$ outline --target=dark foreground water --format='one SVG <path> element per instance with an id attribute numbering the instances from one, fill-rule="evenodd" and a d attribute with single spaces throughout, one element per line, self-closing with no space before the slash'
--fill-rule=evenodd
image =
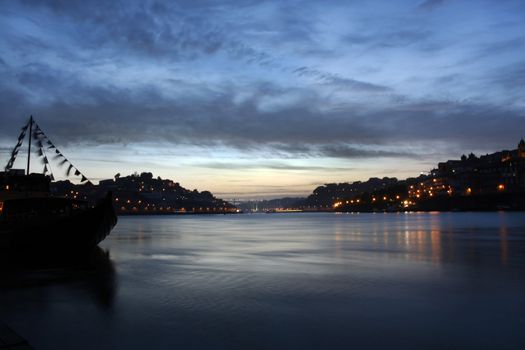
<path id="1" fill-rule="evenodd" d="M 66 268 L 50 264 L 5 272 L 0 287 L 0 319 L 24 337 L 37 349 L 428 349 L 525 349 L 525 213 L 360 214 L 307 214 L 300 213 L 222 216 L 122 217 L 114 231 L 101 245 L 102 250 L 82 265 Z"/>

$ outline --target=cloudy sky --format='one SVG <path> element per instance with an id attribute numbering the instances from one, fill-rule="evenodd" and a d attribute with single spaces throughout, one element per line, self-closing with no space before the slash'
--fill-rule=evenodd
<path id="1" fill-rule="evenodd" d="M 114 174 L 146 171 L 179 181 L 184 187 L 210 190 L 225 198 L 262 198 L 308 194 L 317 184 L 362 180 L 372 176 L 396 176 L 402 178 L 430 170 L 438 161 L 457 157 L 466 152 L 484 153 L 513 148 L 525 133 L 525 1 L 502 0 L 310 1 L 213 0 L 155 1 L 38 1 L 2 1 L 0 10 L 0 163 L 6 164 L 20 128 L 30 114 L 68 158 L 91 179 L 111 178 Z M 56 165 L 53 170 L 58 177 L 66 172 Z M 24 167 L 22 155 L 14 167 Z M 38 163 L 33 170 L 41 171 Z"/>

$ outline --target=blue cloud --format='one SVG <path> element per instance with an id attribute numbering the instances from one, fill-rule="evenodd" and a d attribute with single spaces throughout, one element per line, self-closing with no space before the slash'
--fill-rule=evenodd
<path id="1" fill-rule="evenodd" d="M 9 143 L 19 125 L 31 113 L 66 145 L 86 144 L 89 139 L 89 145 L 143 143 L 159 140 L 173 145 L 218 146 L 263 159 L 269 155 L 285 160 L 294 158 L 351 159 L 365 162 L 370 158 L 430 157 L 451 150 L 486 150 L 507 147 L 519 138 L 525 113 L 523 97 L 523 52 L 522 26 L 525 8 L 517 1 L 469 3 L 428 0 L 414 5 L 414 1 L 386 2 L 233 1 L 112 1 L 9 1 L 0 10 L 0 72 L 3 76 L 0 86 L 0 147 Z M 428 144 L 429 152 L 413 150 Z M 463 15 L 468 7 L 471 15 Z"/>

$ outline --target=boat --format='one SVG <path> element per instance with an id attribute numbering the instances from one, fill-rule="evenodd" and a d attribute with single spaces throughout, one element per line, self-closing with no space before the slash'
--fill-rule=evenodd
<path id="1" fill-rule="evenodd" d="M 70 163 L 42 131 L 31 116 L 28 124 L 24 126 L 4 172 L 0 172 L 0 250 L 9 252 L 18 251 L 52 250 L 57 251 L 87 250 L 95 248 L 110 232 L 117 223 L 117 218 L 113 204 L 112 192 L 108 193 L 93 204 L 81 199 L 54 196 L 51 192 L 50 187 L 53 178 L 46 153 L 51 151 L 60 159 L 62 165 L 68 165 L 67 174 L 74 174 L 81 177 L 81 182 L 90 183 L 84 175 Z M 27 133 L 29 135 L 27 165 L 27 170 L 19 169 L 13 169 L 13 164 Z M 30 173 L 31 144 L 36 142 L 39 155 L 43 161 L 44 167 L 43 173 Z"/>

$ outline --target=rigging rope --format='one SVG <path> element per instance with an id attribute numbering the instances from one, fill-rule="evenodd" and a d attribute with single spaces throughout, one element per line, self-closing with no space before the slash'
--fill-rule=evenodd
<path id="1" fill-rule="evenodd" d="M 5 167 L 5 172 L 10 171 L 15 161 L 19 151 L 20 147 L 21 147 L 26 134 L 27 128 L 28 128 L 31 121 L 31 118 L 30 121 L 25 126 L 21 128 L 21 132 L 18 138 L 18 142 L 12 150 L 10 159 Z"/>
<path id="2" fill-rule="evenodd" d="M 27 132 L 27 130 L 30 126 L 30 122 L 35 128 L 33 135 L 29 135 L 29 142 L 36 141 L 38 148 L 38 156 L 43 158 L 41 159 L 44 164 L 43 174 L 46 175 L 49 171 L 52 182 L 54 178 L 44 144 L 44 142 L 47 146 L 47 151 L 55 148 L 55 159 L 63 158 L 59 165 L 61 166 L 68 162 L 69 165 L 65 175 L 69 177 L 72 171 L 75 176 L 81 176 L 81 183 L 90 182 L 87 177 L 78 170 L 59 150 L 42 130 L 38 124 L 30 117 L 30 120 L 21 130 L 17 143 L 11 152 L 11 156 L 5 168 L 6 173 L 7 172 L 12 169 L 17 156 Z"/>

